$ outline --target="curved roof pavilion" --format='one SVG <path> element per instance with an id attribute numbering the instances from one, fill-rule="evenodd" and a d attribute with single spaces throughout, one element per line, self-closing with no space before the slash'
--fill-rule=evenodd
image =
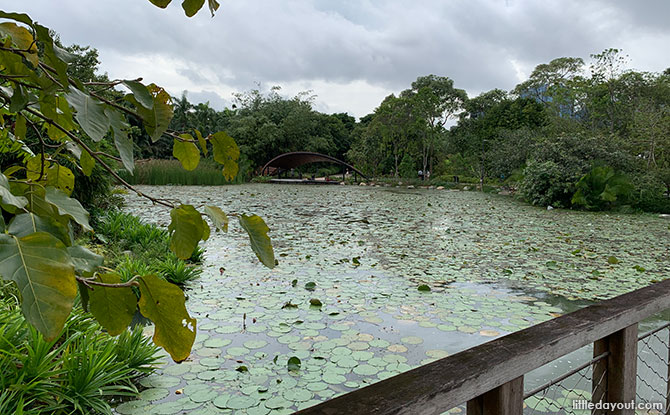
<path id="1" fill-rule="evenodd" d="M 273 175 L 307 164 L 319 162 L 322 162 L 338 164 L 356 173 L 362 177 L 367 179 L 367 176 L 353 166 L 339 159 L 323 154 L 311 152 L 288 152 L 273 158 L 262 167 L 261 172 L 262 175 Z"/>

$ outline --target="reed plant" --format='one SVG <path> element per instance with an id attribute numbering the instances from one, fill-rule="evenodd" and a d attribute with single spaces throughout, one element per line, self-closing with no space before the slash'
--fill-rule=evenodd
<path id="1" fill-rule="evenodd" d="M 119 175 L 125 180 L 131 184 L 156 185 L 215 185 L 238 184 L 243 182 L 246 172 L 242 165 L 239 173 L 233 181 L 226 180 L 223 175 L 221 166 L 213 161 L 206 159 L 201 160 L 197 168 L 189 172 L 183 168 L 178 160 L 149 159 L 151 160 L 140 161 L 136 163 L 135 171 L 133 175 L 124 170 L 119 171 Z"/>

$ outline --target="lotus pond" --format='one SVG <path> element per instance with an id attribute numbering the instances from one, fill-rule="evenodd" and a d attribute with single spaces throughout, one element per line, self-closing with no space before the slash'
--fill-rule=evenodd
<path id="1" fill-rule="evenodd" d="M 217 414 L 221 413 L 276 414 L 290 413 L 500 336 L 552 318 L 600 299 L 610 298 L 666 278 L 670 265 L 669 222 L 654 215 L 601 214 L 535 208 L 499 195 L 444 190 L 373 187 L 252 184 L 214 187 L 140 187 L 141 191 L 156 197 L 176 199 L 196 206 L 217 205 L 230 214 L 255 213 L 263 217 L 270 228 L 278 266 L 270 271 L 261 265 L 249 247 L 249 240 L 232 217 L 229 233 L 213 232 L 207 243 L 203 275 L 187 287 L 187 309 L 198 321 L 198 333 L 191 357 L 180 365 L 168 361 L 156 374 L 144 379 L 140 399 L 118 405 L 118 414 Z M 128 194 L 126 209 L 144 220 L 166 226 L 170 219 L 167 210 Z M 580 363 L 571 355 L 526 377 L 528 385 L 537 384 Z"/>

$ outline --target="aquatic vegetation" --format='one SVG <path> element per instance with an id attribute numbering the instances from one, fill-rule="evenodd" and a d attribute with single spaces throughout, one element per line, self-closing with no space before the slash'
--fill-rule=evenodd
<path id="1" fill-rule="evenodd" d="M 246 247 L 247 237 L 243 232 L 213 233 L 207 243 L 201 278 L 187 284 L 189 312 L 198 319 L 198 333 L 191 357 L 181 364 L 169 364 L 156 374 L 145 379 L 143 385 L 152 389 L 138 401 L 126 402 L 116 409 L 121 414 L 146 412 L 147 408 L 159 413 L 212 413 L 227 409 L 242 413 L 289 413 L 448 355 L 573 310 L 593 300 L 614 296 L 663 278 L 668 266 L 668 223 L 652 215 L 611 215 L 534 208 L 497 195 L 442 190 L 333 186 L 316 187 L 256 184 L 239 186 L 203 188 L 185 187 L 148 187 L 141 190 L 153 195 L 169 195 L 197 203 L 213 203 L 234 214 L 261 213 L 267 218 L 279 265 L 272 270 L 262 267 Z M 128 211 L 140 215 L 148 211 L 143 201 L 128 196 Z M 170 219 L 156 208 L 142 219 L 165 225 Z M 647 249 L 652 240 L 656 249 Z"/>

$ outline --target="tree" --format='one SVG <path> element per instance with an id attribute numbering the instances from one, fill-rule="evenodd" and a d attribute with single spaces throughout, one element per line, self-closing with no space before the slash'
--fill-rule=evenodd
<path id="1" fill-rule="evenodd" d="M 234 178 L 238 168 L 239 148 L 233 139 L 222 131 L 204 136 L 197 130 L 181 134 L 168 130 L 173 114 L 172 100 L 165 90 L 154 84 L 145 85 L 138 80 L 83 81 L 70 75 L 68 61 L 74 57 L 55 42 L 49 30 L 24 14 L 0 12 L 0 17 L 9 21 L 0 24 L 0 124 L 0 147 L 5 154 L 0 179 L 0 232 L 0 276 L 16 284 L 22 296 L 22 312 L 26 319 L 48 340 L 54 339 L 59 333 L 72 308 L 75 297 L 78 292 L 84 305 L 112 336 L 125 330 L 137 309 L 156 324 L 154 342 L 167 350 L 175 361 L 183 360 L 188 356 L 195 337 L 196 321 L 186 312 L 184 295 L 179 288 L 151 275 L 138 276 L 123 284 L 117 274 L 98 272 L 103 259 L 75 242 L 73 231 L 75 227 L 91 232 L 87 212 L 78 200 L 71 197 L 76 185 L 74 174 L 57 156 L 64 155 L 75 169 L 88 176 L 97 165 L 102 168 L 122 185 L 153 202 L 170 208 L 170 248 L 179 258 L 188 258 L 201 240 L 206 240 L 211 232 L 209 226 L 194 206 L 146 196 L 120 178 L 110 163 L 119 159 L 131 174 L 133 170 L 133 143 L 128 133 L 131 129 L 128 119 L 137 120 L 154 143 L 166 136 L 172 140 L 174 155 L 186 169 L 194 169 L 208 145 L 212 147 L 214 160 L 223 166 L 222 174 L 230 179 Z M 267 226 L 260 217 L 239 215 L 240 226 L 249 234 L 252 248 L 263 264 L 273 268 L 275 261 Z M 227 231 L 228 218 L 222 210 L 214 206 L 205 206 L 204 212 L 219 230 Z M 118 156 L 95 150 L 91 143 L 113 142 Z M 120 99 L 108 98 L 103 92 L 122 85 L 129 92 L 116 94 Z M 139 301 L 132 290 L 132 286 L 140 291 Z M 217 2 L 209 0 L 210 8 Z"/>
<path id="2" fill-rule="evenodd" d="M 423 171 L 432 170 L 432 155 L 436 145 L 436 141 L 448 120 L 461 110 L 467 99 L 465 90 L 454 88 L 452 79 L 446 77 L 431 75 L 418 77 L 411 85 L 411 89 L 403 92 L 402 96 L 412 97 L 416 117 L 426 124 L 427 129 L 421 132 L 422 142 L 421 149 Z"/>
<path id="3" fill-rule="evenodd" d="M 404 97 L 395 97 L 393 94 L 386 97 L 375 111 L 375 115 L 369 127 L 377 130 L 382 138 L 385 147 L 390 149 L 394 165 L 394 177 L 398 177 L 399 173 L 399 163 L 404 153 L 404 150 L 408 142 L 409 134 L 412 127 L 413 119 L 412 102 L 410 98 Z"/>

